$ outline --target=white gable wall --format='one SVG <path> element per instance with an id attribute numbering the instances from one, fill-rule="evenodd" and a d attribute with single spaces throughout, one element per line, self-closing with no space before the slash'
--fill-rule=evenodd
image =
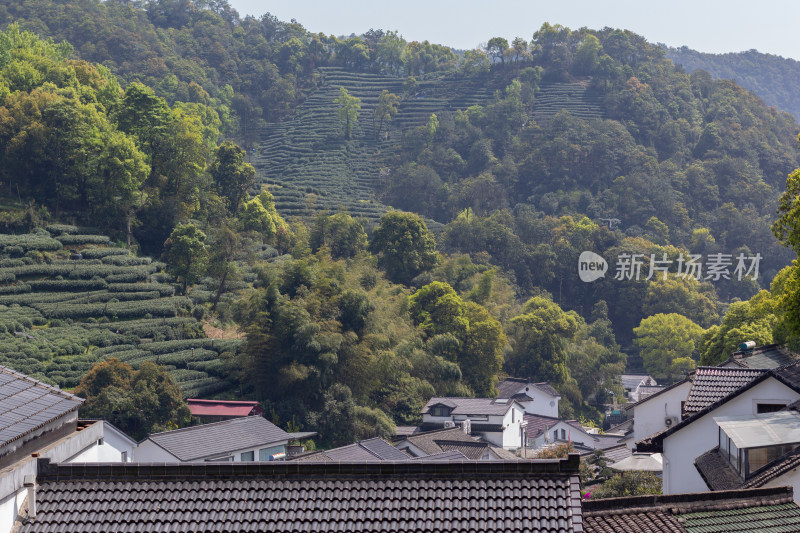
<path id="1" fill-rule="evenodd" d="M 692 384 L 688 381 L 665 392 L 659 394 L 638 404 L 634 408 L 634 435 L 632 446 L 638 441 L 648 437 L 667 428 L 665 421 L 665 417 L 674 417 L 679 423 L 681 418 L 681 403 L 686 400 Z"/>
<path id="2" fill-rule="evenodd" d="M 708 488 L 694 465 L 695 458 L 718 445 L 718 425 L 714 422 L 713 417 L 756 414 L 756 403 L 775 403 L 780 402 L 789 403 L 800 398 L 799 394 L 771 377 L 750 389 L 665 438 L 663 444 L 664 469 L 663 474 L 663 494 L 671 494 L 689 492 L 709 492 Z"/>
<path id="3" fill-rule="evenodd" d="M 122 462 L 123 452 L 125 453 L 125 462 L 133 462 L 136 445 L 134 441 L 112 426 L 102 421 L 96 423 L 102 425 L 102 444 L 95 443 L 90 447 L 66 461 L 70 463 L 95 462 Z"/>
<path id="4" fill-rule="evenodd" d="M 524 417 L 524 411 L 521 406 L 517 404 L 513 404 L 511 409 L 506 413 L 502 420 L 502 424 L 504 428 L 502 435 L 502 443 L 498 445 L 508 449 L 514 449 L 522 447 L 522 432 L 521 423 Z"/>

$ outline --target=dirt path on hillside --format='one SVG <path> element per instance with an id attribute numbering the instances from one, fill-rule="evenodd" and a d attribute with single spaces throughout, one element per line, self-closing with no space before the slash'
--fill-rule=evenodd
<path id="1" fill-rule="evenodd" d="M 237 328 L 233 327 L 221 329 L 212 325 L 208 320 L 203 323 L 203 329 L 207 337 L 210 338 L 222 340 L 238 339 L 242 339 L 247 336 Z"/>

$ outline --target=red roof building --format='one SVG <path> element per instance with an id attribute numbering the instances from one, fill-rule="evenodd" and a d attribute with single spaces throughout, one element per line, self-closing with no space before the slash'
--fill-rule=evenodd
<path id="1" fill-rule="evenodd" d="M 193 416 L 200 418 L 205 421 L 218 421 L 232 418 L 256 415 L 263 415 L 264 413 L 256 401 L 236 401 L 193 399 L 187 399 L 188 406 Z"/>

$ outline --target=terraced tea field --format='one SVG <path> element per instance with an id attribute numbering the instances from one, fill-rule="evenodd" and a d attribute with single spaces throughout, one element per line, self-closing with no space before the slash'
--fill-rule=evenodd
<path id="1" fill-rule="evenodd" d="M 540 122 L 547 120 L 564 109 L 574 116 L 584 119 L 603 118 L 605 114 L 601 97 L 591 94 L 584 85 L 577 83 L 551 83 L 542 85 L 536 95 L 534 106 L 534 119 Z"/>
<path id="2" fill-rule="evenodd" d="M 282 215 L 308 218 L 322 210 L 335 211 L 344 208 L 354 216 L 361 216 L 374 221 L 390 208 L 376 200 L 375 191 L 380 172 L 402 130 L 425 124 L 432 113 L 465 108 L 477 104 L 485 104 L 492 98 L 495 88 L 482 86 L 459 78 L 420 79 L 415 95 L 403 99 L 393 120 L 388 139 L 378 139 L 373 114 L 381 91 L 386 90 L 402 96 L 405 78 L 348 72 L 338 68 L 320 68 L 322 84 L 297 110 L 296 114 L 286 122 L 270 124 L 264 130 L 261 142 L 253 159 L 260 182 L 268 184 L 276 200 L 276 206 Z M 334 99 L 338 96 L 340 87 L 344 87 L 362 101 L 358 124 L 349 141 L 343 138 Z"/>
<path id="3" fill-rule="evenodd" d="M 199 322 L 191 316 L 192 302 L 188 297 L 176 295 L 176 289 L 163 272 L 163 264 L 131 255 L 127 249 L 113 246 L 105 236 L 88 233 L 73 226 L 55 225 L 27 235 L 0 235 L 0 363 L 32 376 L 51 381 L 65 388 L 75 387 L 93 363 L 114 356 L 136 367 L 149 360 L 162 364 L 180 385 L 186 397 L 201 397 L 223 392 L 234 386 L 221 378 L 223 358 L 239 349 L 244 341 L 220 341 L 204 338 Z"/>

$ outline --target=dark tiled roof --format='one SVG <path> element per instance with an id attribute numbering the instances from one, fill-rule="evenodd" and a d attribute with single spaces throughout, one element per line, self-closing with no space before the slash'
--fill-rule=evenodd
<path id="1" fill-rule="evenodd" d="M 758 347 L 751 351 L 737 351 L 727 360 L 721 364 L 732 362 L 744 367 L 760 369 L 769 369 L 784 366 L 792 363 L 797 360 L 798 354 L 791 353 L 785 346 L 774 344 Z"/>
<path id="2" fill-rule="evenodd" d="M 490 398 L 455 398 L 433 397 L 428 402 L 422 411 L 423 414 L 427 413 L 430 407 L 437 405 L 443 405 L 453 408 L 451 415 L 503 415 L 510 409 L 514 402 L 510 401 L 501 403 L 494 399 Z"/>
<path id="3" fill-rule="evenodd" d="M 430 455 L 413 458 L 410 460 L 415 461 L 465 461 L 469 460 L 461 451 L 457 450 L 449 450 L 441 453 Z"/>
<path id="4" fill-rule="evenodd" d="M 618 434 L 625 435 L 633 429 L 634 419 L 632 418 L 609 428 L 604 432 L 607 434 Z"/>
<path id="5" fill-rule="evenodd" d="M 767 370 L 721 367 L 698 367 L 695 372 L 690 390 L 683 408 L 684 415 L 689 415 L 698 412 L 742 387 L 765 372 Z"/>
<path id="6" fill-rule="evenodd" d="M 514 398 L 520 395 L 524 395 L 524 391 L 520 390 L 528 384 L 529 386 L 553 397 L 560 397 L 559 393 L 547 382 L 532 383 L 531 380 L 522 378 L 506 378 L 497 385 L 498 393 L 497 398 L 502 399 Z"/>
<path id="7" fill-rule="evenodd" d="M 662 391 L 666 387 L 659 385 L 654 386 L 643 386 L 639 387 L 639 398 L 642 399 Z"/>
<path id="8" fill-rule="evenodd" d="M 541 415 L 524 414 L 524 420 L 527 424 L 525 428 L 525 432 L 529 438 L 536 438 L 544 432 L 559 423 L 564 421 L 563 419 Z"/>
<path id="9" fill-rule="evenodd" d="M 337 461 L 341 462 L 352 461 L 405 461 L 411 458 L 400 450 L 378 437 L 374 438 L 365 440 L 349 445 L 333 449 L 303 454 L 296 456 L 292 460 L 308 462 L 322 462 Z"/>
<path id="10" fill-rule="evenodd" d="M 505 461 L 517 461 L 521 460 L 521 457 L 508 450 L 498 447 L 490 446 L 489 449 L 492 454 L 499 459 Z M 529 458 L 530 456 L 525 457 Z"/>
<path id="11" fill-rule="evenodd" d="M 713 491 L 738 489 L 743 485 L 743 481 L 732 467 L 729 462 L 719 451 L 718 446 L 696 458 L 695 466 L 708 487 Z"/>
<path id="12" fill-rule="evenodd" d="M 791 532 L 800 531 L 800 508 L 792 500 L 792 487 L 779 487 L 777 488 L 742 490 L 689 494 L 627 497 L 584 502 L 584 525 L 587 533 L 616 533 L 620 532 L 669 533 L 726 533 L 738 531 L 753 533 Z"/>
<path id="13" fill-rule="evenodd" d="M 24 375 L 4 366 L 0 366 L 0 446 L 7 444 L 32 432 L 68 413 L 77 409 L 83 403 L 83 399 Z"/>
<path id="14" fill-rule="evenodd" d="M 549 383 L 545 382 L 537 383 L 533 384 L 533 386 L 541 391 L 546 393 L 554 397 L 561 397 L 557 390 L 554 389 Z"/>
<path id="15" fill-rule="evenodd" d="M 420 432 L 420 428 L 417 426 L 396 426 L 396 437 L 403 437 L 413 435 Z"/>
<path id="16" fill-rule="evenodd" d="M 685 418 L 676 425 L 646 438 L 636 443 L 638 451 L 655 452 L 661 452 L 664 438 L 682 429 L 727 402 L 767 379 L 771 377 L 800 394 L 800 364 L 796 362 L 788 366 L 765 371 L 736 390 L 701 410 Z"/>
<path id="17" fill-rule="evenodd" d="M 444 451 L 456 450 L 460 452 L 470 460 L 480 460 L 483 455 L 488 452 L 489 444 L 482 442 L 470 442 L 456 441 L 436 440 L 435 443 Z"/>
<path id="18" fill-rule="evenodd" d="M 793 451 L 767 465 L 753 476 L 746 480 L 742 480 L 724 456 L 719 451 L 717 447 L 703 454 L 695 460 L 695 466 L 708 487 L 712 490 L 727 490 L 741 488 L 755 488 L 762 487 L 769 482 L 800 466 L 800 450 Z"/>
<path id="19" fill-rule="evenodd" d="M 18 533 L 113 531 L 119 533 L 148 531 L 237 532 L 351 531 L 356 532 L 485 532 L 534 531 L 544 533 L 566 533 L 582 531 L 577 455 L 567 460 L 514 462 L 424 461 L 361 463 L 234 463 L 74 465 L 40 465 L 37 518 L 22 525 Z"/>
<path id="20" fill-rule="evenodd" d="M 616 435 L 597 434 L 595 435 L 589 434 L 594 438 L 595 442 L 594 447 L 597 449 L 604 449 L 613 448 L 619 445 L 621 438 L 620 436 Z"/>
<path id="21" fill-rule="evenodd" d="M 275 444 L 290 440 L 290 436 L 283 430 L 261 416 L 249 416 L 159 433 L 151 434 L 148 438 L 182 461 L 189 461 L 207 457 L 212 457 L 229 453 L 233 451 L 264 446 L 270 444 Z"/>
<path id="22" fill-rule="evenodd" d="M 619 445 L 601 450 L 603 453 L 603 457 L 611 464 L 615 463 L 632 456 L 632 451 L 626 444 L 621 444 Z M 581 453 L 581 458 L 588 458 L 594 454 L 596 450 L 592 450 Z"/>
<path id="23" fill-rule="evenodd" d="M 646 380 L 655 382 L 652 377 L 646 374 L 624 374 L 620 376 L 623 388 L 627 390 L 635 390 L 642 382 Z"/>
<path id="24" fill-rule="evenodd" d="M 440 453 L 444 450 L 435 441 L 475 443 L 479 443 L 478 439 L 465 434 L 461 428 L 448 428 L 424 432 L 412 435 L 405 439 L 428 455 Z"/>
<path id="25" fill-rule="evenodd" d="M 523 378 L 506 378 L 497 384 L 497 392 L 498 390 L 497 398 L 506 399 L 511 397 L 519 392 L 524 386 L 530 382 L 530 380 Z"/>

